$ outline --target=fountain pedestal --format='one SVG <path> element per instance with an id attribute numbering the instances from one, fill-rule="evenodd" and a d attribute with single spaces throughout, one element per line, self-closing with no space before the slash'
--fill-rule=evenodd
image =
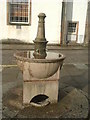
<path id="1" fill-rule="evenodd" d="M 53 75 L 47 78 L 39 79 L 32 76 L 32 74 L 27 70 L 29 70 L 28 66 L 25 65 L 24 67 L 23 76 L 23 81 L 24 79 L 23 86 L 23 102 L 24 104 L 28 104 L 34 102 L 33 99 L 34 98 L 39 95 L 42 97 L 43 96 L 47 96 L 47 100 L 46 98 L 45 101 L 49 100 L 47 101 L 51 103 L 56 103 L 58 100 L 58 91 L 59 87 L 60 73 L 60 66 L 57 71 L 54 75 Z M 43 99 L 40 101 L 43 102 Z M 37 101 L 38 103 L 38 100 Z"/>
<path id="2" fill-rule="evenodd" d="M 19 67 L 23 72 L 23 104 L 37 103 L 37 106 L 42 106 L 42 101 L 45 105 L 46 102 L 49 103 L 54 103 L 58 102 L 58 96 L 59 84 L 60 76 L 60 72 L 63 62 L 64 58 L 65 59 L 64 55 L 56 53 L 51 52 L 47 52 L 47 56 L 46 59 L 34 59 L 33 54 L 34 51 L 29 51 L 25 52 L 19 52 L 15 54 L 15 56 L 17 60 L 17 64 Z M 45 102 L 43 102 L 44 100 Z"/>

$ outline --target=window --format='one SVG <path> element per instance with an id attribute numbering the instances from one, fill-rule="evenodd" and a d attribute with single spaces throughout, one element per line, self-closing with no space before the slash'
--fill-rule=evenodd
<path id="1" fill-rule="evenodd" d="M 71 33 L 76 33 L 76 31 L 77 23 L 71 22 L 69 22 L 68 25 L 68 32 Z"/>
<path id="2" fill-rule="evenodd" d="M 31 15 L 30 16 L 31 11 L 30 13 L 31 4 L 28 4 L 31 2 L 28 0 L 9 0 L 9 23 L 14 24 L 29 24 L 30 23 L 30 19 Z"/>
<path id="3" fill-rule="evenodd" d="M 78 33 L 79 23 L 78 21 L 68 21 L 67 26 L 67 41 L 71 41 L 76 42 L 78 37 Z"/>

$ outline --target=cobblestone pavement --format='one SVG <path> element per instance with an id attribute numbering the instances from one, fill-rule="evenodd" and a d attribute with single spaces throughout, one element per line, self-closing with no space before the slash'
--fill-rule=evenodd
<path id="1" fill-rule="evenodd" d="M 0 74 L 2 74 L 2 86 L 3 104 L 3 117 L 9 118 L 8 117 L 12 118 L 16 116 L 19 118 L 24 118 L 26 113 L 27 117 L 29 115 L 27 114 L 32 114 L 31 117 L 34 117 L 35 115 L 34 113 L 30 112 L 28 107 L 27 108 L 23 108 L 22 104 L 21 106 L 22 100 L 22 74 L 18 67 L 17 67 L 15 59 L 13 56 L 13 55 L 16 50 L 3 50 L 2 53 L 2 68 L 0 65 Z M 72 89 L 73 88 L 78 89 L 83 91 L 85 93 L 83 94 L 88 94 L 88 84 L 89 86 L 88 77 L 88 69 L 89 64 L 88 59 L 88 51 L 87 49 L 83 49 L 73 50 L 72 49 L 68 50 L 67 49 L 61 50 L 62 49 L 58 50 L 49 50 L 52 51 L 60 53 L 63 53 L 66 57 L 63 67 L 61 71 L 61 76 L 60 85 L 66 85 L 70 87 L 69 89 L 65 88 L 65 90 L 63 89 L 64 93 L 65 91 L 69 91 L 67 93 L 73 90 Z M 85 111 L 79 114 L 76 116 L 80 117 L 80 114 L 82 118 L 82 113 L 85 118 L 87 109 L 85 106 Z M 72 91 L 70 96 L 73 96 L 73 94 L 77 94 L 78 95 L 76 90 L 74 90 L 76 92 L 72 93 Z M 69 117 L 72 116 L 70 112 L 69 113 L 69 114 L 65 114 L 66 118 L 69 115 Z M 56 113 L 56 117 L 60 117 L 59 113 L 60 111 Z M 50 113 L 49 116 L 49 118 L 52 117 L 55 117 L 55 113 L 54 116 Z M 59 107 L 54 107 L 58 105 L 56 105 L 52 106 L 56 109 L 59 109 L 60 105 Z M 77 97 L 78 101 L 79 104 L 80 102 L 80 100 L 78 99 L 82 99 L 82 97 L 80 98 Z M 52 111 L 52 107 L 50 108 L 48 108 L 51 112 L 53 113 Z M 87 102 L 84 103 L 84 105 L 87 106 Z M 33 112 L 36 108 L 32 108 Z M 29 111 L 28 113 L 25 112 L 26 110 Z M 74 117 L 76 113 L 73 112 Z M 36 118 L 37 116 L 38 113 L 36 113 Z M 71 109 L 66 108 L 69 110 Z M 73 99 L 75 99 L 74 96 Z M 45 117 L 44 114 L 43 117 Z M 64 95 L 63 93 L 62 96 Z M 47 107 L 46 109 L 47 111 Z M 41 110 L 40 111 L 41 113 Z M 43 112 L 42 113 L 43 115 Z M 29 116 L 30 118 L 30 115 Z"/>

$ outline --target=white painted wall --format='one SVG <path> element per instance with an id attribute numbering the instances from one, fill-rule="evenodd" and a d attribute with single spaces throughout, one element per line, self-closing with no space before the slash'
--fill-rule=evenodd
<path id="1" fill-rule="evenodd" d="M 87 5 L 87 0 L 84 0 L 80 1 L 82 0 L 77 1 L 73 0 L 73 4 L 69 2 L 67 4 L 67 12 L 66 10 L 67 16 L 66 14 L 67 21 L 79 21 L 79 27 L 78 34 L 78 38 L 77 43 L 83 43 L 84 39 L 85 29 L 86 19 L 87 11 L 87 7 L 88 3 Z"/>
<path id="2" fill-rule="evenodd" d="M 42 12 L 46 14 L 47 18 L 46 16 L 45 22 L 46 34 L 46 38 L 49 42 L 50 43 L 59 43 L 60 41 L 60 31 L 61 27 L 60 29 L 61 23 L 61 16 L 62 2 L 58 0 L 42 0 L 36 1 L 38 0 L 32 0 L 32 8 L 31 15 L 32 13 L 31 20 L 31 26 L 22 26 L 21 29 L 16 29 L 16 25 L 7 25 L 6 20 L 7 20 L 7 16 L 5 15 L 7 15 L 6 4 L 6 0 L 1 0 L 0 3 L 0 11 L 3 11 L 1 12 L 0 13 L 0 39 L 8 39 L 6 38 L 13 39 L 17 39 L 27 42 L 33 42 L 33 41 L 36 37 L 37 32 L 38 20 L 38 14 Z"/>
<path id="3" fill-rule="evenodd" d="M 0 39 L 7 38 L 7 34 L 6 25 L 6 0 L 1 0 L 0 3 L 0 12 L 1 10 L 0 15 Z"/>
<path id="4" fill-rule="evenodd" d="M 3 39 L 18 39 L 22 41 L 29 42 L 34 42 L 32 41 L 36 38 L 38 22 L 38 17 L 37 17 L 39 13 L 43 12 L 45 13 L 47 17 L 45 19 L 46 38 L 49 43 L 60 43 L 60 38 L 61 24 L 61 20 L 62 4 L 62 0 L 32 0 L 32 4 L 31 19 L 31 26 L 22 26 L 21 29 L 16 29 L 16 25 L 7 25 L 7 15 L 6 0 L 0 0 L 0 40 Z M 87 4 L 87 0 L 83 0 L 79 2 L 75 2 L 75 0 L 73 0 L 73 10 L 71 10 L 71 5 L 69 1 L 67 4 L 67 20 L 79 21 L 79 27 L 78 36 L 79 34 L 78 41 L 76 42 L 81 43 L 84 41 L 85 26 L 86 18 Z"/>
<path id="5" fill-rule="evenodd" d="M 32 3 L 32 20 L 31 33 L 32 33 L 31 37 L 34 39 L 36 35 L 37 31 L 38 19 L 37 15 L 41 12 L 44 12 L 45 13 L 47 17 L 45 19 L 46 37 L 46 39 L 51 43 L 59 43 L 60 41 L 60 31 L 61 21 L 61 17 L 62 3 L 58 0 L 39 0 L 39 3 L 37 0 L 33 0 Z"/>

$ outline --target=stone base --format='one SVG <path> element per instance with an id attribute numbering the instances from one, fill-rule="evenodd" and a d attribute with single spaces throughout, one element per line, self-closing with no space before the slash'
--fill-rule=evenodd
<path id="1" fill-rule="evenodd" d="M 51 80 L 53 81 L 49 80 L 32 80 L 34 81 L 23 82 L 23 104 L 30 104 L 31 100 L 32 102 L 34 98 L 37 97 L 37 98 L 37 100 L 35 101 L 38 101 L 40 99 L 42 100 L 39 102 L 44 102 L 42 101 L 46 98 L 45 97 L 47 98 L 50 103 L 56 103 L 58 100 L 58 91 L 59 81 L 57 80 Z M 42 97 L 41 98 L 38 98 L 38 97 Z M 43 97 L 45 98 L 43 99 L 42 96 Z"/>
<path id="2" fill-rule="evenodd" d="M 74 120 L 72 119 L 78 120 L 78 119 L 82 120 L 88 117 L 89 110 L 88 95 L 87 93 L 83 92 L 83 91 L 70 86 L 69 85 L 60 83 L 59 88 L 60 88 L 59 91 L 60 101 L 58 103 L 54 104 L 50 104 L 45 107 L 39 107 L 41 108 L 34 107 L 30 105 L 26 106 L 23 106 L 22 101 L 22 85 L 15 87 L 11 89 L 5 94 L 3 96 L 3 105 L 2 112 L 3 118 L 10 119 L 8 118 L 15 119 L 13 118 L 20 119 L 26 118 L 24 119 L 32 119 L 32 118 L 36 120 L 39 118 L 42 119 L 42 118 L 46 118 L 50 119 L 55 118 L 62 120 L 65 118 L 65 120 L 70 119 Z"/>
<path id="3" fill-rule="evenodd" d="M 31 102 L 38 103 L 40 104 L 38 105 L 42 104 L 43 100 L 45 102 L 48 100 L 49 103 L 56 103 L 58 100 L 58 91 L 59 87 L 60 73 L 60 67 L 59 67 L 56 73 L 51 76 L 47 78 L 40 79 L 38 78 L 34 78 L 31 73 L 30 75 L 29 72 L 25 71 L 23 73 L 23 104 L 30 104 Z"/>

